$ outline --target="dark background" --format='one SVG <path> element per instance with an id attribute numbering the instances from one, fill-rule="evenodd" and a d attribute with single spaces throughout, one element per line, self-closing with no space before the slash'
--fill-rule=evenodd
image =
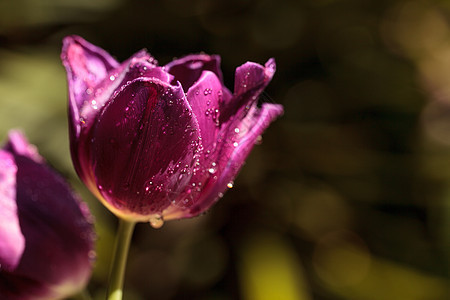
<path id="1" fill-rule="evenodd" d="M 284 104 L 285 114 L 266 131 L 261 145 L 256 146 L 231 190 L 206 215 L 189 220 L 171 221 L 156 231 L 147 224 L 137 225 L 130 254 L 125 285 L 125 299 L 247 299 L 251 300 L 294 299 L 449 299 L 450 223 L 450 4 L 446 1 L 303 0 L 299 1 L 255 0 L 188 1 L 62 0 L 49 1 L 1 0 L 0 5 L 0 134 L 3 139 L 10 128 L 21 128 L 54 168 L 63 174 L 88 203 L 95 216 L 98 235 L 98 259 L 89 289 L 94 299 L 103 299 L 116 221 L 86 190 L 76 177 L 70 160 L 67 131 L 67 87 L 64 70 L 59 59 L 62 37 L 75 33 L 107 50 L 121 62 L 144 47 L 164 65 L 176 57 L 201 52 L 221 55 L 226 86 L 233 87 L 234 68 L 247 61 L 264 62 L 272 56 L 277 60 L 277 73 L 261 100 Z"/>

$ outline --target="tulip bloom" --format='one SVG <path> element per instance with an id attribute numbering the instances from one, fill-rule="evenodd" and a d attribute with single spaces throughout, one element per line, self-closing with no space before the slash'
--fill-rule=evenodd
<path id="1" fill-rule="evenodd" d="M 74 195 L 62 178 L 45 165 L 43 159 L 37 152 L 35 146 L 29 145 L 21 133 L 11 131 L 8 144 L 0 151 L 0 299 L 16 300 L 47 299 L 63 299 L 81 290 L 86 284 L 91 274 L 94 242 L 94 234 L 90 214 L 86 205 L 79 201 Z"/>
<path id="2" fill-rule="evenodd" d="M 272 58 L 263 66 L 249 61 L 236 69 L 234 89 L 233 94 L 224 86 L 220 66 L 220 56 L 202 54 L 191 55 L 175 60 L 164 66 L 158 66 L 156 60 L 143 50 L 135 54 L 123 63 L 119 63 L 106 52 L 77 36 L 69 36 L 64 39 L 61 58 L 68 74 L 69 102 L 69 122 L 72 159 L 77 173 L 88 187 L 108 209 L 121 218 L 132 221 L 153 221 L 192 217 L 206 211 L 230 186 L 258 138 L 271 122 L 284 111 L 281 105 L 265 103 L 258 107 L 257 98 L 270 81 L 275 71 L 275 63 Z"/>

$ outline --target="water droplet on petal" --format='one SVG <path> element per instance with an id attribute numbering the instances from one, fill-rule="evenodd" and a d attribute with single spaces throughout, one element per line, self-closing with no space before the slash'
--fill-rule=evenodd
<path id="1" fill-rule="evenodd" d="M 162 227 L 164 223 L 164 222 L 163 218 L 159 215 L 153 215 L 149 220 L 150 225 L 154 228 L 157 229 Z"/>
<path id="2" fill-rule="evenodd" d="M 96 252 L 94 250 L 90 250 L 88 253 L 88 257 L 91 262 L 96 260 Z"/>
<path id="3" fill-rule="evenodd" d="M 208 171 L 210 174 L 214 174 L 216 171 L 216 164 L 217 163 L 213 162 L 212 161 L 211 166 L 208 170 Z"/>
<path id="4" fill-rule="evenodd" d="M 231 189 L 232 187 L 233 189 L 234 184 L 233 180 L 232 182 L 231 180 L 227 185 L 227 187 Z"/>
<path id="5" fill-rule="evenodd" d="M 238 145 L 238 142 L 234 142 L 233 145 L 233 147 L 236 147 L 234 148 L 238 147 L 239 143 Z"/>
<path id="6" fill-rule="evenodd" d="M 111 75 L 110 78 L 111 81 L 114 81 L 116 79 L 114 75 Z"/>
<path id="7" fill-rule="evenodd" d="M 152 193 L 152 190 L 154 190 L 153 183 L 150 179 L 149 181 L 147 181 L 144 185 L 144 193 L 148 195 Z"/>

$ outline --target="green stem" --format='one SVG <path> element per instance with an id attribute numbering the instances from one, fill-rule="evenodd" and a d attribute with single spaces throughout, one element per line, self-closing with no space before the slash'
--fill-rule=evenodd
<path id="1" fill-rule="evenodd" d="M 119 217 L 119 226 L 118 231 L 116 237 L 111 268 L 108 288 L 107 293 L 107 300 L 121 300 L 123 295 L 123 288 L 124 276 L 125 270 L 129 247 L 131 242 L 131 238 L 135 227 L 135 222 L 131 221 L 124 220 Z"/>

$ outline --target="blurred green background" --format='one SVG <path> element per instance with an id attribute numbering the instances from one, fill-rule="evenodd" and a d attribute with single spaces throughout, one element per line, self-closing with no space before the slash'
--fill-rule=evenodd
<path id="1" fill-rule="evenodd" d="M 248 60 L 263 63 L 272 56 L 277 60 L 277 73 L 262 98 L 266 101 L 284 104 L 286 114 L 267 129 L 261 145 L 256 146 L 235 183 L 222 200 L 205 215 L 194 219 L 168 222 L 158 231 L 144 223 L 137 226 L 130 255 L 125 286 L 125 299 L 277 300 L 314 299 L 450 299 L 450 1 L 290 0 L 151 1 L 99 0 L 0 0 L 0 138 L 4 138 L 9 128 L 21 128 L 54 168 L 63 174 L 82 195 L 95 215 L 98 234 L 98 259 L 89 290 L 95 299 L 103 299 L 116 221 L 86 190 L 75 175 L 69 155 L 66 112 L 67 98 L 66 76 L 59 58 L 62 37 L 68 34 L 77 34 L 104 48 L 121 61 L 144 47 L 163 64 L 186 54 L 202 52 L 220 54 L 226 85 L 232 88 L 235 68 Z"/>

